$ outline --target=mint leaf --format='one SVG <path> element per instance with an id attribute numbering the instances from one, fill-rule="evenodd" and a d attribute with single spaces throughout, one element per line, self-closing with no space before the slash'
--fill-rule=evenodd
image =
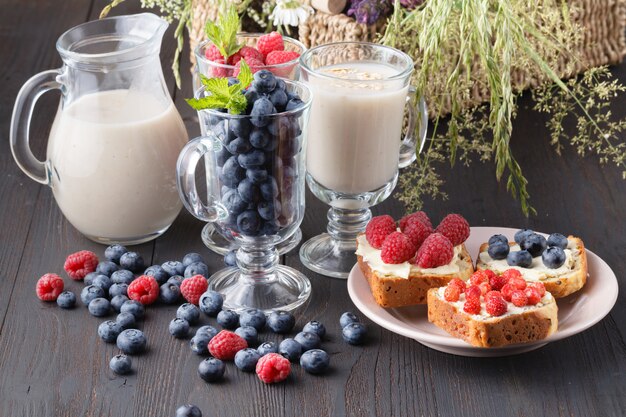
<path id="1" fill-rule="evenodd" d="M 240 94 L 233 95 L 230 100 L 228 104 L 228 109 L 231 114 L 239 114 L 243 113 L 246 109 L 247 105 L 247 101 L 245 97 L 242 93 L 238 93 Z"/>
<path id="2" fill-rule="evenodd" d="M 210 96 L 197 99 L 193 98 L 189 99 L 186 99 L 186 101 L 191 107 L 197 111 L 208 109 L 219 109 L 226 108 L 229 100 L 224 100 L 219 98 L 215 96 Z"/>
<path id="3" fill-rule="evenodd" d="M 215 96 L 226 101 L 230 98 L 231 95 L 229 87 L 227 78 L 208 78 L 202 81 L 206 91 L 210 92 L 212 96 Z"/>
<path id="4" fill-rule="evenodd" d="M 241 49 L 243 45 L 238 45 L 236 36 L 240 26 L 240 20 L 235 6 L 231 4 L 229 8 L 225 14 L 220 14 L 218 18 L 218 25 L 208 19 L 205 25 L 205 33 L 207 37 L 219 50 L 225 61 L 231 56 Z"/>
<path id="5" fill-rule="evenodd" d="M 253 79 L 253 75 L 250 68 L 245 61 L 243 58 L 240 62 L 240 71 L 237 77 L 237 78 L 240 82 L 242 87 L 247 88 L 251 83 Z"/>

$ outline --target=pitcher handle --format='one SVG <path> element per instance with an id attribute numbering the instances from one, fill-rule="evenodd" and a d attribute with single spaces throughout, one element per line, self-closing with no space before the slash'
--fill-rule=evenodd
<path id="1" fill-rule="evenodd" d="M 182 149 L 177 161 L 177 183 L 179 194 L 184 205 L 188 211 L 198 219 L 208 222 L 214 222 L 218 220 L 223 219 L 227 216 L 227 211 L 224 206 L 220 203 L 211 192 L 211 188 L 208 184 L 208 200 L 206 205 L 199 196 L 196 185 L 196 173 L 197 165 L 201 158 L 208 153 L 214 153 L 222 148 L 220 140 L 210 132 L 207 136 L 198 137 L 188 142 L 186 146 Z M 214 174 L 214 172 L 206 172 L 207 177 Z"/>
<path id="2" fill-rule="evenodd" d="M 61 69 L 55 69 L 42 72 L 30 78 L 22 87 L 17 96 L 12 115 L 10 130 L 10 145 L 13 156 L 18 165 L 24 173 L 34 180 L 42 184 L 48 185 L 50 181 L 46 167 L 46 163 L 39 160 L 33 154 L 29 144 L 30 139 L 29 135 L 30 123 L 35 105 L 39 97 L 46 92 L 55 89 L 61 89 L 62 84 L 57 81 L 57 77 L 61 75 Z"/>
<path id="3" fill-rule="evenodd" d="M 408 166 L 416 160 L 416 152 L 421 152 L 425 142 L 427 133 L 428 119 L 427 108 L 423 97 L 418 97 L 416 89 L 411 85 L 406 99 L 408 116 L 408 121 L 407 132 L 401 144 L 400 151 L 399 167 L 404 168 Z M 419 123 L 419 128 L 417 133 L 418 137 L 416 139 L 416 124 Z M 418 102 L 414 105 L 414 101 Z"/>

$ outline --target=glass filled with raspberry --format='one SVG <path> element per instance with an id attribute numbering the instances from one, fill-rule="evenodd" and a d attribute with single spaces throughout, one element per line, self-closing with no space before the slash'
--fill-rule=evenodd
<path id="1" fill-rule="evenodd" d="M 309 88 L 297 82 L 276 77 L 270 71 L 262 70 L 253 74 L 245 64 L 237 78 L 202 78 L 203 86 L 195 98 L 188 101 L 198 112 L 202 136 L 191 141 L 180 154 L 177 167 L 179 191 L 185 207 L 197 218 L 209 222 L 225 241 L 237 245 L 236 266 L 228 267 L 213 274 L 209 281 L 211 289 L 224 295 L 224 308 L 240 311 L 247 308 L 255 308 L 268 312 L 272 310 L 293 310 L 303 305 L 308 299 L 311 289 L 309 280 L 298 270 L 279 264 L 278 245 L 292 237 L 299 227 L 304 215 L 305 197 L 304 150 L 311 96 Z M 201 198 L 196 185 L 196 167 L 203 157 L 205 161 L 207 196 L 206 202 Z"/>
<path id="2" fill-rule="evenodd" d="M 194 90 L 197 94 L 202 85 L 201 77 L 211 78 L 218 77 L 235 77 L 239 74 L 242 61 L 248 65 L 253 73 L 263 70 L 269 71 L 277 77 L 294 80 L 299 79 L 299 57 L 306 49 L 303 44 L 296 40 L 282 35 L 277 32 L 267 34 L 257 33 L 240 33 L 235 36 L 235 43 L 216 35 L 201 43 L 195 48 Z M 225 240 L 212 223 L 208 223 L 202 230 L 202 240 L 208 248 L 219 254 L 225 255 L 230 251 L 237 249 L 237 242 Z M 303 237 L 299 228 L 289 239 L 280 244 L 278 248 L 280 254 L 284 254 L 297 246 Z"/>

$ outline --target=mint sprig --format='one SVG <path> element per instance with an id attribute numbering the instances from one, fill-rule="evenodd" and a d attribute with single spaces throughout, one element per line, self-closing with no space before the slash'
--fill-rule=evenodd
<path id="1" fill-rule="evenodd" d="M 199 75 L 205 90 L 211 95 L 196 99 L 197 98 L 186 99 L 187 103 L 197 111 L 209 109 L 225 109 L 231 114 L 241 114 L 246 110 L 247 104 L 247 100 L 244 95 L 243 90 L 250 85 L 253 79 L 253 75 L 249 67 L 243 59 L 240 62 L 240 70 L 237 76 L 239 83 L 228 86 L 228 78 L 208 78 L 203 75 Z"/>
<path id="2" fill-rule="evenodd" d="M 231 4 L 225 14 L 221 14 L 219 15 L 217 24 L 209 20 L 207 22 L 205 26 L 205 33 L 207 37 L 219 50 L 225 61 L 231 56 L 240 50 L 244 46 L 238 44 L 236 36 L 240 26 L 240 20 L 236 8 Z"/>

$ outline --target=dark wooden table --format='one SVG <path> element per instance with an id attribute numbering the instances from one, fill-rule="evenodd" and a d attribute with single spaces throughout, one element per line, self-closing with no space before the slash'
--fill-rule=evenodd
<path id="1" fill-rule="evenodd" d="M 75 0 L 30 2 L 3 0 L 0 16 L 0 141 L 0 305 L 0 417 L 45 416 L 172 416 L 177 406 L 189 402 L 199 405 L 206 416 L 341 416 L 565 416 L 626 416 L 626 296 L 622 293 L 609 316 L 585 332 L 520 356 L 489 359 L 466 358 L 440 353 L 370 323 L 369 341 L 365 347 L 349 347 L 339 336 L 338 315 L 355 308 L 348 296 L 345 281 L 324 278 L 303 268 L 295 251 L 283 261 L 307 273 L 313 285 L 311 303 L 298 320 L 298 327 L 315 318 L 327 325 L 331 339 L 323 345 L 332 354 L 332 371 L 324 377 L 309 376 L 297 365 L 286 383 L 266 387 L 252 374 L 244 374 L 229 364 L 225 382 L 209 386 L 197 377 L 196 370 L 201 358 L 190 352 L 186 341 L 174 339 L 167 333 L 167 324 L 174 315 L 174 307 L 151 307 L 143 326 L 149 340 L 149 352 L 134 359 L 135 374 L 116 378 L 107 367 L 117 348 L 101 342 L 95 332 L 100 321 L 81 308 L 69 312 L 35 299 L 35 280 L 48 271 L 62 272 L 65 255 L 80 249 L 89 249 L 101 254 L 105 248 L 82 237 L 61 215 L 49 189 L 30 180 L 18 169 L 11 156 L 8 143 L 10 113 L 19 88 L 33 73 L 61 66 L 54 41 L 65 30 L 87 20 L 96 19 L 105 2 Z M 478 164 L 446 170 L 448 201 L 428 202 L 426 209 L 436 219 L 449 212 L 460 212 L 474 225 L 528 227 L 543 231 L 561 231 L 581 236 L 589 247 L 612 266 L 623 288 L 626 283 L 626 185 L 615 166 L 599 166 L 596 157 L 578 158 L 570 148 L 559 158 L 550 146 L 542 118 L 527 110 L 531 103 L 526 96 L 515 124 L 513 148 L 530 182 L 529 189 L 539 215 L 525 218 L 502 185 L 493 180 L 493 166 Z M 203 224 L 183 211 L 167 234 L 153 242 L 136 247 L 150 263 L 180 258 L 190 250 L 204 253 L 213 272 L 219 268 L 222 260 L 205 249 L 199 237 Z M 171 28 L 165 38 L 161 55 L 167 80 L 178 107 L 184 116 L 191 136 L 199 133 L 194 116 L 181 99 L 191 95 L 187 59 L 183 63 L 183 91 L 175 90 L 169 68 L 174 46 Z M 40 101 L 30 134 L 37 154 L 43 158 L 48 130 L 59 98 L 51 93 Z M 326 207 L 309 194 L 306 216 L 302 226 L 305 239 L 319 233 L 326 225 Z M 373 211 L 400 217 L 403 208 L 391 198 Z M 137 2 L 121 5 L 115 14 L 139 11 Z M 614 69 L 622 81 L 626 83 L 626 63 Z M 623 97 L 613 110 L 624 117 L 626 102 Z M 81 284 L 67 280 L 70 289 L 80 292 Z"/>

